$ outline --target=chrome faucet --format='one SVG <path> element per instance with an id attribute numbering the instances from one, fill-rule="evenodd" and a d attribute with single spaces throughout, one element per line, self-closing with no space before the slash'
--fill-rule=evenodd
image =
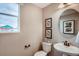
<path id="1" fill-rule="evenodd" d="M 65 41 L 64 44 L 66 46 L 70 46 L 70 43 L 67 41 Z"/>

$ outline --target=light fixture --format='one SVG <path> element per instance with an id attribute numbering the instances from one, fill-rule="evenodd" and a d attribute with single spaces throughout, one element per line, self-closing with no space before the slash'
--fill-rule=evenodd
<path id="1" fill-rule="evenodd" d="M 73 3 L 62 3 L 57 7 L 59 8 L 63 8 L 68 6 L 72 4 Z"/>

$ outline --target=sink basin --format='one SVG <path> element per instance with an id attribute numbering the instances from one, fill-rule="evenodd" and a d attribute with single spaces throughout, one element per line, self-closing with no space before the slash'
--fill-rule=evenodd
<path id="1" fill-rule="evenodd" d="M 59 51 L 72 54 L 77 55 L 79 55 L 79 48 L 75 46 L 71 45 L 69 47 L 64 45 L 64 43 L 56 43 L 55 45 L 54 43 L 54 48 Z"/>

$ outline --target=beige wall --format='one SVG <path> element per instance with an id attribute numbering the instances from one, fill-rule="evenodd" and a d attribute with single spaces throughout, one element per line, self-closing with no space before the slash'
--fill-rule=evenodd
<path id="1" fill-rule="evenodd" d="M 0 55 L 26 55 L 24 56 L 29 55 L 33 55 L 39 48 L 40 43 L 42 40 L 42 9 L 37 7 L 37 6 L 30 4 L 23 4 L 25 5 L 21 5 L 21 8 L 20 13 L 21 11 L 20 16 L 20 24 L 21 32 L 19 33 L 4 33 L 2 34 L 1 32 L 0 37 Z M 30 44 L 30 47 L 25 49 L 24 48 L 25 45 L 27 45 Z"/>
<path id="2" fill-rule="evenodd" d="M 52 18 L 52 35 L 53 39 L 52 37 L 53 44 L 57 42 L 61 42 L 65 40 L 69 40 L 69 41 L 73 43 L 71 44 L 75 44 L 75 38 L 76 36 L 70 38 L 62 36 L 60 33 L 58 25 L 59 21 L 59 19 L 61 15 L 65 10 L 70 9 L 74 9 L 78 11 L 79 11 L 79 6 L 78 8 L 79 5 L 75 4 L 73 4 L 73 5 L 66 8 L 57 9 L 59 8 L 57 8 L 58 4 L 53 4 L 55 5 L 52 4 L 48 6 L 43 9 L 44 13 L 43 15 L 45 20 L 45 18 L 53 17 Z M 74 17 L 75 17 L 75 16 L 74 15 Z M 70 18 L 70 17 L 69 16 L 69 18 Z M 67 18 L 66 17 L 66 19 L 67 19 Z M 71 17 L 71 19 L 72 19 L 72 18 Z M 73 17 L 73 19 L 74 19 L 74 18 Z"/>
<path id="3" fill-rule="evenodd" d="M 51 4 L 44 8 L 43 9 L 43 39 L 45 36 L 45 19 L 48 18 L 52 17 L 53 14 L 58 10 L 57 7 L 59 4 L 60 3 L 51 3 Z M 47 41 L 47 40 L 46 39 L 46 41 Z"/>
<path id="4" fill-rule="evenodd" d="M 53 14 L 57 11 L 58 11 L 58 8 L 57 8 L 59 4 L 60 3 L 53 3 L 47 6 L 48 7 L 43 8 L 43 16 L 44 20 L 46 18 L 52 17 Z"/>

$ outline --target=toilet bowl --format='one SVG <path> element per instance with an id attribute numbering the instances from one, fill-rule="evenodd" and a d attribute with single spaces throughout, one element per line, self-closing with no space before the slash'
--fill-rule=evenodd
<path id="1" fill-rule="evenodd" d="M 47 54 L 47 53 L 51 51 L 51 47 L 52 43 L 46 42 L 42 42 L 42 46 L 43 50 L 42 51 L 38 51 L 33 55 L 36 56 L 46 56 Z"/>
<path id="2" fill-rule="evenodd" d="M 35 53 L 34 56 L 46 56 L 47 54 L 47 53 L 43 51 L 39 51 Z"/>

